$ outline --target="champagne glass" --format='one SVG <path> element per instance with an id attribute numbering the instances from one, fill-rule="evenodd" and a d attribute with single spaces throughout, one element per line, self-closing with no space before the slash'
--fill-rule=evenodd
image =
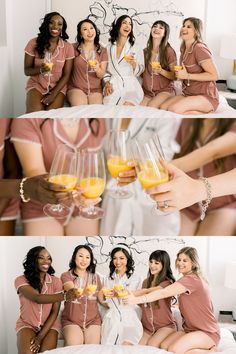
<path id="1" fill-rule="evenodd" d="M 88 71 L 91 72 L 95 72 L 95 68 L 93 68 L 97 65 L 96 52 L 95 50 L 90 50 L 88 53 L 88 58 L 87 60 L 89 68 Z"/>
<path id="2" fill-rule="evenodd" d="M 58 191 L 63 192 L 67 192 L 73 190 L 75 187 L 77 182 L 76 169 L 76 154 L 64 145 L 58 145 L 51 167 L 48 181 L 55 184 L 55 191 L 57 185 L 64 185 L 65 189 Z M 59 219 L 67 217 L 71 213 L 71 208 L 63 204 L 46 204 L 43 208 L 44 213 L 49 216 Z"/>
<path id="3" fill-rule="evenodd" d="M 117 294 L 124 289 L 124 286 L 122 282 L 121 276 L 117 273 L 115 273 L 114 276 L 114 290 Z"/>
<path id="4" fill-rule="evenodd" d="M 135 52 L 130 51 L 126 53 L 125 52 L 124 57 L 125 61 L 129 63 L 130 60 L 135 59 Z"/>
<path id="5" fill-rule="evenodd" d="M 114 280 L 109 277 L 105 277 L 103 281 L 103 284 L 102 291 L 105 298 L 105 299 L 110 298 L 112 298 L 114 295 L 114 290 L 113 292 L 114 284 Z"/>
<path id="6" fill-rule="evenodd" d="M 154 70 L 159 68 L 160 66 L 159 55 L 154 53 L 153 53 L 151 57 L 151 66 L 154 73 L 154 74 L 159 75 L 159 74 L 154 72 Z"/>
<path id="7" fill-rule="evenodd" d="M 85 278 L 81 277 L 78 276 L 75 280 L 74 285 L 75 288 L 77 293 L 77 296 L 79 296 L 79 298 L 78 300 L 78 298 L 72 301 L 73 302 L 78 304 L 81 303 L 80 300 L 79 300 L 80 298 L 81 299 L 83 295 L 82 295 L 84 291 L 85 283 Z"/>
<path id="8" fill-rule="evenodd" d="M 128 166 L 128 162 L 132 160 L 131 158 L 130 145 L 129 139 L 130 137 L 129 131 L 125 130 L 111 130 L 108 134 L 108 149 L 107 164 L 108 170 L 110 174 L 113 178 L 117 178 L 120 172 L 124 172 L 132 170 L 132 166 Z M 109 191 L 109 195 L 114 198 L 121 199 L 126 199 L 131 197 L 132 193 L 129 191 L 124 189 L 124 187 L 119 187 L 117 186 L 115 190 Z"/>
<path id="9" fill-rule="evenodd" d="M 96 293 L 97 287 L 97 278 L 96 274 L 91 274 L 90 272 L 88 279 L 88 283 L 86 289 L 86 291 L 88 295 L 88 299 L 90 300 L 94 300 L 97 298 L 93 295 Z"/>
<path id="10" fill-rule="evenodd" d="M 153 140 L 152 138 L 145 142 L 139 141 L 135 139 L 133 147 L 133 154 L 134 158 L 137 162 L 136 167 L 137 176 L 144 190 L 145 189 L 151 188 L 165 182 L 169 181 L 168 171 L 164 167 L 162 163 L 164 155 L 160 140 L 157 135 Z M 168 215 L 165 213 L 161 212 L 161 215 Z M 155 209 L 156 213 L 158 211 Z"/>
<path id="11" fill-rule="evenodd" d="M 51 76 L 52 75 L 51 71 L 52 72 L 53 65 L 52 58 L 52 53 L 48 51 L 46 51 L 45 54 L 44 58 L 44 62 L 45 66 L 50 70 L 48 71 L 43 75 L 47 76 Z"/>
<path id="12" fill-rule="evenodd" d="M 90 199 L 94 199 L 100 197 L 104 191 L 106 182 L 105 164 L 104 159 L 104 155 L 102 150 L 97 151 L 82 150 L 78 157 L 78 169 L 77 173 L 80 187 L 86 189 L 82 194 L 85 198 Z M 80 215 L 86 218 L 91 219 L 99 219 L 103 217 L 104 211 L 99 207 L 90 204 L 87 208 L 81 208 Z"/>

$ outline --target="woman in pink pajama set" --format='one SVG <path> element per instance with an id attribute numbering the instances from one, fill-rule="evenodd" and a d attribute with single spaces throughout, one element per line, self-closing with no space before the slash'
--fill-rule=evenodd
<path id="1" fill-rule="evenodd" d="M 133 304 L 146 303 L 178 295 L 179 307 L 183 320 L 183 329 L 169 335 L 161 344 L 161 348 L 177 354 L 186 354 L 197 353 L 205 354 L 216 351 L 220 340 L 220 330 L 215 317 L 208 284 L 201 274 L 199 265 L 197 252 L 195 248 L 191 247 L 184 247 L 178 252 L 176 260 L 176 267 L 182 276 L 179 280 L 163 289 L 155 290 L 149 294 L 137 297 L 130 295 L 123 301 L 127 304 Z"/>

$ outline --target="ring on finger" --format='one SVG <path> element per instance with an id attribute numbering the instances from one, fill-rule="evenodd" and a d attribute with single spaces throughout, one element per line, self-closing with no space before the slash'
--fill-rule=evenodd
<path id="1" fill-rule="evenodd" d="M 163 203 L 163 205 L 164 209 L 168 209 L 169 207 L 168 200 L 165 200 Z"/>

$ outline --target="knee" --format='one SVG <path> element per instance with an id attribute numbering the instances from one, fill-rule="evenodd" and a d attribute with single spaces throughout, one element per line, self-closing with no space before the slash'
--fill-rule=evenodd
<path id="1" fill-rule="evenodd" d="M 167 351 L 168 351 L 168 346 L 166 341 L 165 340 L 161 342 L 159 347 L 161 348 L 159 349 L 163 349 Z"/>
<path id="2" fill-rule="evenodd" d="M 163 110 L 168 110 L 168 105 L 164 103 L 163 103 L 161 104 L 160 104 L 159 108 Z"/>
<path id="3" fill-rule="evenodd" d="M 180 347 L 179 349 L 179 346 L 174 343 L 172 344 L 168 347 L 168 351 L 169 351 L 175 354 L 183 354 L 183 350 L 182 352 Z"/>
<path id="4" fill-rule="evenodd" d="M 168 111 L 175 112 L 173 113 L 181 114 L 183 113 L 178 104 L 173 104 L 168 107 Z"/>

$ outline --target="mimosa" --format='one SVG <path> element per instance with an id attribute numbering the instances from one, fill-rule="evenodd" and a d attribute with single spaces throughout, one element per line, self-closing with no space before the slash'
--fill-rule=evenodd
<path id="1" fill-rule="evenodd" d="M 141 184 L 144 189 L 147 189 L 168 181 L 169 179 L 168 174 L 164 172 L 160 171 L 160 176 L 158 176 L 154 169 L 150 169 L 152 168 L 145 170 L 141 170 L 138 174 L 138 178 Z"/>
<path id="2" fill-rule="evenodd" d="M 105 180 L 102 178 L 94 177 L 90 177 L 92 178 L 84 178 L 80 180 L 80 186 L 83 188 L 87 188 L 88 190 L 84 192 L 83 193 L 83 194 L 86 198 L 91 199 L 97 198 L 104 192 L 105 186 Z"/>
<path id="3" fill-rule="evenodd" d="M 126 290 L 122 290 L 124 291 L 119 291 L 118 293 L 118 297 L 121 298 L 123 298 L 127 296 L 128 295 L 128 291 Z"/>
<path id="4" fill-rule="evenodd" d="M 97 62 L 97 60 L 91 60 L 93 59 L 89 60 L 88 61 L 88 65 L 92 66 L 96 66 Z"/>
<path id="5" fill-rule="evenodd" d="M 114 296 L 109 294 L 114 291 L 112 290 L 114 289 L 106 288 L 102 288 L 103 295 L 106 297 L 112 297 Z"/>
<path id="6" fill-rule="evenodd" d="M 152 61 L 151 64 L 152 69 L 156 69 L 160 67 L 160 62 L 158 61 Z"/>
<path id="7" fill-rule="evenodd" d="M 49 182 L 56 184 L 66 185 L 65 186 L 67 187 L 61 191 L 63 191 L 66 192 L 74 189 L 76 185 L 77 181 L 77 177 L 73 175 L 67 174 L 62 174 L 58 175 L 52 176 L 49 178 Z"/>
<path id="8" fill-rule="evenodd" d="M 114 289 L 117 293 L 123 290 L 124 288 L 122 284 L 115 284 L 114 287 Z"/>
<path id="9" fill-rule="evenodd" d="M 110 174 L 113 178 L 117 178 L 120 172 L 124 172 L 132 170 L 132 167 L 128 166 L 128 160 L 122 159 L 121 157 L 117 156 L 109 158 L 107 162 L 108 170 Z"/>
<path id="10" fill-rule="evenodd" d="M 91 295 L 91 294 L 95 293 L 96 289 L 97 289 L 97 285 L 93 284 L 89 284 L 86 288 L 87 293 Z"/>

